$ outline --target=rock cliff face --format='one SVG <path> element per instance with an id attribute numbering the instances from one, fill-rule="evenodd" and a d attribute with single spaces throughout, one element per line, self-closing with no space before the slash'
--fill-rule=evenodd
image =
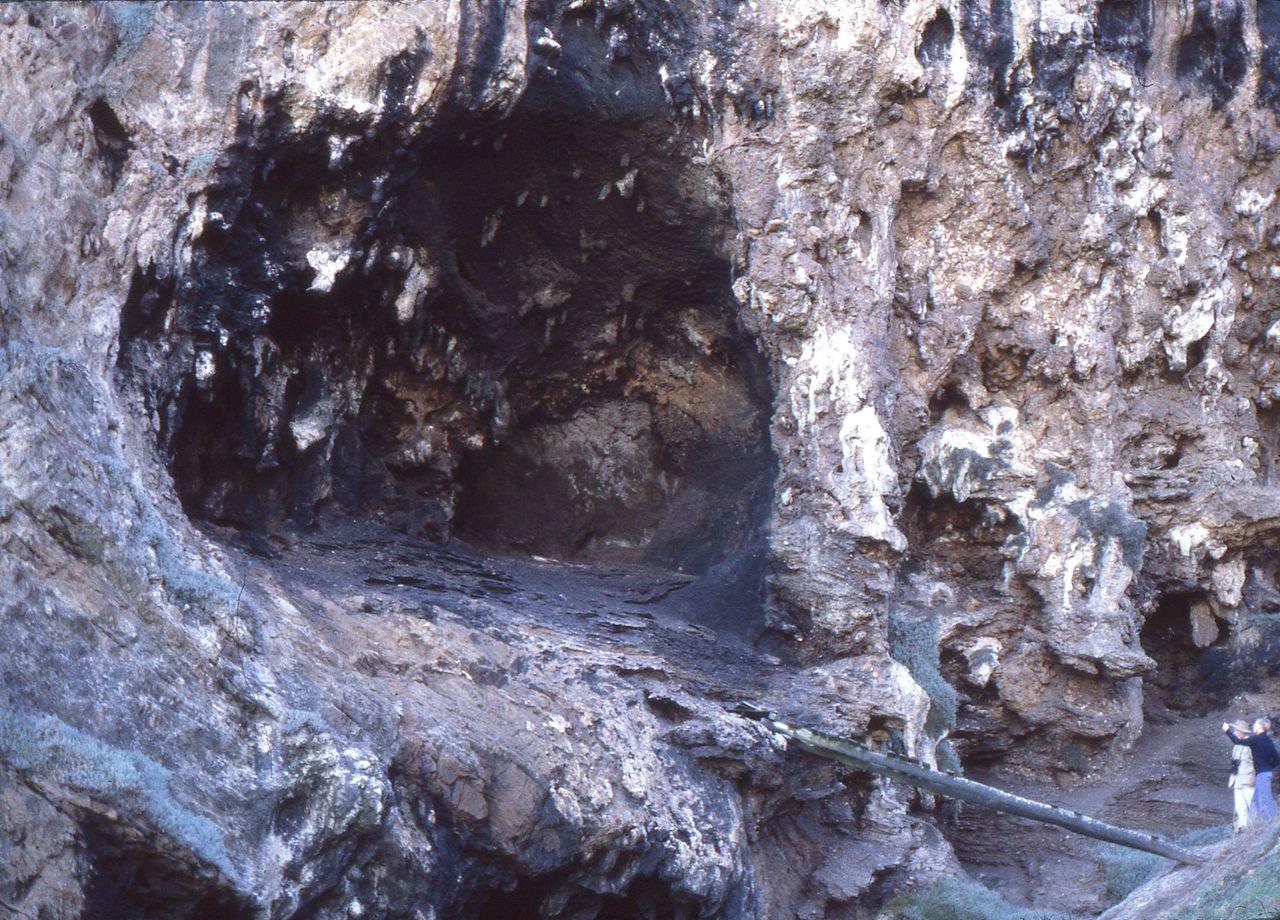
<path id="1" fill-rule="evenodd" d="M 0 908 L 31 917 L 867 917 L 904 885 L 957 870 L 946 809 L 897 787 L 781 752 L 730 708 L 736 701 L 1008 782 L 1035 775 L 1069 788 L 1121 763 L 1149 720 L 1204 713 L 1280 667 L 1280 553 L 1280 268 L 1280 2 L 900 0 L 844 4 L 795 0 L 464 0 L 448 3 L 6 5 L 0 12 L 0 715 Z"/>

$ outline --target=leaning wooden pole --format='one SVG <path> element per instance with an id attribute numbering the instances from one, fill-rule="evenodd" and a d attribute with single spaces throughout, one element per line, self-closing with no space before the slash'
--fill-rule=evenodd
<path id="1" fill-rule="evenodd" d="M 756 719 L 772 732 L 787 739 L 806 752 L 833 760 L 858 769 L 890 777 L 901 782 L 943 796 L 1057 826 L 1085 836 L 1156 854 L 1187 864 L 1203 864 L 1206 860 L 1200 855 L 1156 835 L 1113 826 L 1079 813 L 1011 794 L 978 782 L 927 767 L 907 758 L 875 751 L 855 742 L 808 729 L 795 727 L 776 719 L 770 714 L 743 706 L 739 711 Z"/>

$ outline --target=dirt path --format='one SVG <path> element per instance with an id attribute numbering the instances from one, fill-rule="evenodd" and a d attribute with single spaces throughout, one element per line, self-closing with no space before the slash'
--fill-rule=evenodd
<path id="1" fill-rule="evenodd" d="M 1174 837 L 1195 829 L 1225 825 L 1231 821 L 1231 796 L 1226 784 L 1230 766 L 1229 748 L 1221 732 L 1222 721 L 1258 712 L 1273 712 L 1280 702 L 1276 697 L 1252 696 L 1200 715 L 1159 710 L 1148 712 L 1146 728 L 1133 749 L 1112 768 L 1100 772 L 1074 788 L 1063 790 L 1050 781 L 1019 780 L 1017 792 L 1126 827 L 1139 828 Z M 1108 906 L 1105 871 L 1094 841 L 1014 818 L 966 809 L 961 815 L 953 838 L 968 870 L 996 885 L 1010 902 L 1091 915 Z M 974 775 L 996 785 L 1009 787 L 1008 778 Z"/>

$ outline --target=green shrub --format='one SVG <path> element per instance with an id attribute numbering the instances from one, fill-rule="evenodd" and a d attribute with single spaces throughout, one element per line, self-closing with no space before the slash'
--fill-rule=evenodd
<path id="1" fill-rule="evenodd" d="M 936 760 L 938 769 L 951 773 L 958 774 L 963 773 L 963 766 L 950 740 L 944 740 L 936 746 Z"/>
<path id="2" fill-rule="evenodd" d="M 1172 864 L 1171 860 L 1157 855 L 1110 843 L 1098 843 L 1094 851 L 1103 864 L 1107 897 L 1114 903 L 1122 900 L 1153 877 L 1160 871 Z M 1230 826 L 1216 826 L 1193 830 L 1177 838 L 1177 842 L 1185 846 L 1202 846 L 1219 842 L 1228 838 L 1231 831 Z"/>
<path id="3" fill-rule="evenodd" d="M 925 728 L 934 738 L 939 737 L 955 725 L 958 702 L 956 691 L 943 677 L 940 670 L 937 623 L 930 619 L 910 619 L 890 613 L 888 624 L 888 634 L 891 657 L 906 667 L 912 676 L 929 697 L 930 707 Z"/>
<path id="4" fill-rule="evenodd" d="M 886 905 L 885 912 L 895 920 L 1073 920 L 1069 914 L 1011 905 L 997 893 L 974 881 L 956 878 L 942 878 L 929 886 L 915 889 L 898 896 Z"/>
<path id="5" fill-rule="evenodd" d="M 112 747 L 52 716 L 20 713 L 0 706 L 0 762 L 24 773 L 119 807 L 132 804 L 156 830 L 185 847 L 201 861 L 214 865 L 231 877 L 237 877 L 217 825 L 180 804 L 170 793 L 170 771 L 139 752 Z"/>
<path id="6" fill-rule="evenodd" d="M 154 3 L 141 0 L 118 0 L 106 7 L 117 29 L 117 46 L 115 56 L 116 60 L 121 60 L 133 51 L 151 28 L 155 7 Z"/>
<path id="7" fill-rule="evenodd" d="M 188 604 L 207 611 L 230 612 L 239 600 L 239 592 L 234 584 L 223 578 L 186 564 L 161 515 L 138 481 L 135 472 L 115 457 L 102 457 L 102 463 L 112 487 L 131 496 L 136 506 L 138 523 L 130 537 L 135 545 L 149 547 L 153 552 L 164 589 L 171 601 Z"/>

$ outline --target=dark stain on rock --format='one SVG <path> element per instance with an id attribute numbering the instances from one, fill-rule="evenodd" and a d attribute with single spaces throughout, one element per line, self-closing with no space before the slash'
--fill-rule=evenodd
<path id="1" fill-rule="evenodd" d="M 1103 0 L 1098 4 L 1094 34 L 1097 46 L 1100 51 L 1126 63 L 1140 74 L 1144 72 L 1151 53 L 1150 45 L 1152 26 L 1153 0 Z"/>
<path id="2" fill-rule="evenodd" d="M 1210 96 L 1216 110 L 1230 101 L 1246 75 L 1248 64 L 1243 32 L 1243 16 L 1239 5 L 1215 3 L 1210 0 L 1196 0 L 1191 28 L 1178 44 L 1176 55 L 1176 72 L 1178 80 L 1187 88 Z"/>

